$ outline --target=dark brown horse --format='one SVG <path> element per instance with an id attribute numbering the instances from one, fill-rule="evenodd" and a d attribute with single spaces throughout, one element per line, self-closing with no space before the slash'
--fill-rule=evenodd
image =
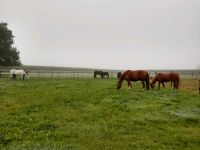
<path id="1" fill-rule="evenodd" d="M 123 80 L 126 80 L 128 83 L 128 88 L 130 85 L 131 89 L 132 87 L 131 81 L 141 81 L 144 89 L 145 87 L 145 82 L 146 84 L 146 89 L 149 90 L 149 75 L 147 71 L 142 70 L 130 71 L 132 70 L 128 70 L 124 72 L 121 76 L 119 80 L 118 79 L 117 89 L 120 89 L 122 85 Z"/>
<path id="2" fill-rule="evenodd" d="M 94 71 L 94 78 L 96 78 L 98 74 L 99 76 L 100 74 L 101 78 L 105 78 L 105 77 L 109 78 L 109 73 L 108 72 L 98 71 Z"/>
<path id="3" fill-rule="evenodd" d="M 173 82 L 174 88 L 174 89 L 178 89 L 180 80 L 179 74 L 172 72 L 169 73 L 159 73 L 155 76 L 150 84 L 152 89 L 153 88 L 155 87 L 155 84 L 158 80 L 158 87 L 160 90 L 160 83 L 162 84 L 165 89 L 164 81 L 165 82 L 171 82 L 171 87 Z"/>

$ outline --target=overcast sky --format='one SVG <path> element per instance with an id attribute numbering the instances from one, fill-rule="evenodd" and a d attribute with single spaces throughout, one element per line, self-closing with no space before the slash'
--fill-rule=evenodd
<path id="1" fill-rule="evenodd" d="M 12 30 L 15 37 L 15 45 L 20 52 L 21 61 L 25 65 L 38 65 L 93 68 L 116 69 L 184 69 L 195 69 L 200 63 L 200 0 L 0 0 L 0 22 L 8 22 L 8 27 Z"/>

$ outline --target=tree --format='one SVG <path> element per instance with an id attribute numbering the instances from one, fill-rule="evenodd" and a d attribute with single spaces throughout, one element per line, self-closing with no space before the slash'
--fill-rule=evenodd
<path id="1" fill-rule="evenodd" d="M 7 23 L 5 23 L 1 22 L 0 25 L 0 65 L 7 66 L 21 65 L 19 54 L 19 52 L 16 47 L 11 46 L 14 44 L 14 36 L 12 35 L 12 31 L 7 28 Z"/>

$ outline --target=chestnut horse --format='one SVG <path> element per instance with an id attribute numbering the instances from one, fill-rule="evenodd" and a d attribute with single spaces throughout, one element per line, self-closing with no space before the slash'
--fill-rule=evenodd
<path id="1" fill-rule="evenodd" d="M 172 72 L 169 73 L 159 73 L 155 76 L 150 84 L 152 89 L 153 88 L 154 88 L 156 82 L 158 81 L 158 87 L 160 90 L 160 83 L 162 84 L 165 89 L 164 81 L 165 82 L 171 82 L 171 87 L 173 82 L 174 88 L 174 89 L 178 89 L 180 80 L 179 74 Z"/>
<path id="2" fill-rule="evenodd" d="M 141 81 L 144 89 L 145 87 L 145 82 L 146 84 L 146 89 L 149 90 L 149 75 L 147 71 L 142 70 L 130 71 L 132 70 L 128 70 L 124 72 L 121 76 L 119 80 L 118 79 L 117 89 L 120 89 L 122 85 L 123 80 L 126 80 L 128 83 L 128 88 L 130 85 L 131 89 L 132 87 L 131 81 Z"/>

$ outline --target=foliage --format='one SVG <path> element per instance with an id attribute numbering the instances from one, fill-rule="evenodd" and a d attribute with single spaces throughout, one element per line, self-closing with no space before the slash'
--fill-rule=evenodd
<path id="1" fill-rule="evenodd" d="M 19 65 L 21 64 L 19 58 L 19 52 L 16 47 L 11 46 L 14 44 L 14 36 L 12 35 L 12 31 L 7 28 L 7 23 L 5 23 L 1 22 L 0 25 L 0 65 L 6 66 L 10 66 Z"/>
<path id="2" fill-rule="evenodd" d="M 112 79 L 66 79 L 52 80 L 45 79 L 41 80 L 28 80 L 23 82 L 18 80 L 14 81 L 6 80 L 1 80 L 0 85 L 0 121 L 0 147 L 6 149 L 100 149 L 190 149 L 198 149 L 200 145 L 200 95 L 181 91 L 174 91 L 170 88 L 157 90 L 143 91 L 142 86 L 140 82 L 133 84 L 133 89 L 127 91 L 127 83 L 124 84 L 121 90 L 116 91 L 116 80 Z"/>

